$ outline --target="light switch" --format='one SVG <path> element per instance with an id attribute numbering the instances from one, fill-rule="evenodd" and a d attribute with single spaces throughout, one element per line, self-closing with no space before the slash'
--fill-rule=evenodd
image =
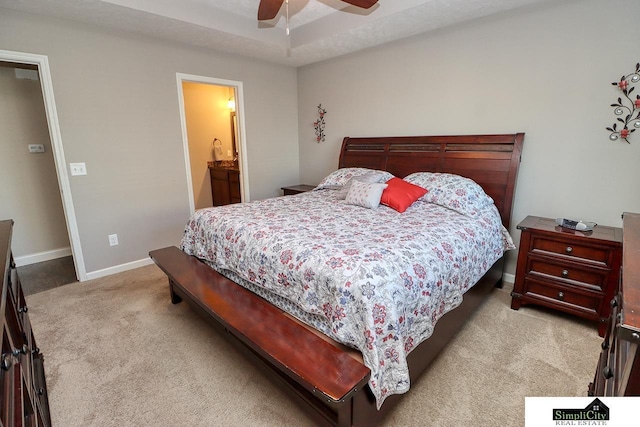
<path id="1" fill-rule="evenodd" d="M 85 163 L 70 163 L 70 167 L 71 175 L 74 176 L 83 175 L 87 175 L 87 172 Z"/>
<path id="2" fill-rule="evenodd" d="M 30 144 L 28 145 L 29 153 L 43 153 L 45 152 L 45 148 L 43 144 Z"/>

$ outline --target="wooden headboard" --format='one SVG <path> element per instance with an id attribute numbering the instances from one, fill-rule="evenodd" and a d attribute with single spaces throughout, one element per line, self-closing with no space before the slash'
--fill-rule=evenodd
<path id="1" fill-rule="evenodd" d="M 515 134 L 434 136 L 377 137 L 344 138 L 340 154 L 339 167 L 364 167 L 388 171 L 398 177 L 404 177 L 414 172 L 422 171 L 451 173 L 470 178 L 477 182 L 494 201 L 500 213 L 505 227 L 509 228 L 516 181 L 524 137 L 524 132 Z"/>

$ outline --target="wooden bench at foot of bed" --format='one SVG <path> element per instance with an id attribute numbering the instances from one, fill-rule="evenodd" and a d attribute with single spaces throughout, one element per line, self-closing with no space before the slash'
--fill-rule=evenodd
<path id="1" fill-rule="evenodd" d="M 194 257 L 188 255 L 176 247 L 168 247 L 152 251 L 148 254 L 168 277 L 172 303 L 176 304 L 184 300 L 207 318 L 213 320 L 242 344 L 244 348 L 269 366 L 268 372 L 279 372 L 278 377 L 289 385 L 291 390 L 306 402 L 324 402 L 324 408 L 313 405 L 315 412 L 312 417 L 323 419 L 330 425 L 352 425 L 352 396 L 363 389 L 370 377 L 370 370 L 347 353 L 307 330 L 304 326 L 285 315 L 282 311 L 251 292 L 224 277 Z"/>

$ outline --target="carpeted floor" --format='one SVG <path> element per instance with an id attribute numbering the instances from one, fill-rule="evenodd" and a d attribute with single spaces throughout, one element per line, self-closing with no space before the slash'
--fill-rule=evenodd
<path id="1" fill-rule="evenodd" d="M 184 304 L 170 304 L 166 277 L 154 265 L 99 279 L 66 285 L 29 296 L 30 314 L 36 339 L 45 356 L 45 365 L 53 422 L 57 426 L 298 426 L 313 425 L 306 415 L 254 366 L 250 364 L 213 328 Z M 510 285 L 497 289 L 405 397 L 383 424 L 391 426 L 524 426 L 524 396 L 585 396 L 588 383 L 592 380 L 601 342 L 593 325 L 554 312 L 525 307 L 518 311 L 510 310 Z"/>
<path id="2" fill-rule="evenodd" d="M 24 294 L 29 295 L 51 289 L 77 281 L 74 263 L 72 255 L 47 261 L 21 266 L 17 268 Z"/>

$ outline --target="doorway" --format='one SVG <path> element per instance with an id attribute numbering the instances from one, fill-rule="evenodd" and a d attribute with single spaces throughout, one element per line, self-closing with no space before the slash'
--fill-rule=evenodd
<path id="1" fill-rule="evenodd" d="M 16 257 L 17 264 L 33 264 L 71 255 L 75 277 L 82 281 L 87 279 L 79 238 L 64 155 L 48 60 L 47 56 L 0 50 L 0 62 L 7 68 L 23 70 L 17 74 L 30 76 L 35 89 L 40 91 L 40 111 L 44 111 L 45 117 L 33 117 L 33 121 L 38 120 L 44 123 L 42 133 L 49 133 L 45 136 L 41 135 L 42 140 L 32 143 L 25 140 L 17 147 L 8 147 L 12 158 L 20 151 L 22 159 L 42 161 L 46 160 L 44 154 L 48 155 L 53 164 L 49 164 L 51 179 L 55 183 L 52 188 L 47 188 L 45 196 L 58 203 L 49 205 L 52 212 L 45 212 L 43 217 L 34 221 L 46 221 L 47 215 L 58 216 L 58 221 L 50 225 L 63 230 L 46 229 L 46 234 L 63 233 L 63 238 L 58 235 L 57 242 L 63 242 L 64 248 L 54 248 L 33 253 L 33 249 L 19 249 L 26 253 L 23 257 Z M 26 189 L 22 185 L 16 193 L 21 200 Z M 28 109 L 23 120 L 31 120 L 30 114 L 35 114 L 32 109 Z M 16 240 L 21 238 L 14 227 L 14 244 L 21 245 Z M 15 223 L 19 222 L 22 218 L 14 218 Z M 25 163 L 25 168 L 29 168 L 29 163 Z M 29 154 L 24 155 L 23 150 Z M 58 210 L 57 214 L 52 210 Z"/>
<path id="2" fill-rule="evenodd" d="M 239 183 L 235 183 L 237 194 L 233 197 L 233 188 L 223 196 L 234 202 L 249 201 L 246 161 L 246 154 L 243 122 L 242 82 L 233 81 L 193 75 L 177 74 L 178 91 L 189 196 L 190 210 L 192 215 L 196 210 L 220 204 L 220 192 L 214 189 L 220 188 L 212 178 L 212 170 L 230 170 L 231 183 L 227 185 L 233 186 L 233 180 L 238 179 Z"/>

